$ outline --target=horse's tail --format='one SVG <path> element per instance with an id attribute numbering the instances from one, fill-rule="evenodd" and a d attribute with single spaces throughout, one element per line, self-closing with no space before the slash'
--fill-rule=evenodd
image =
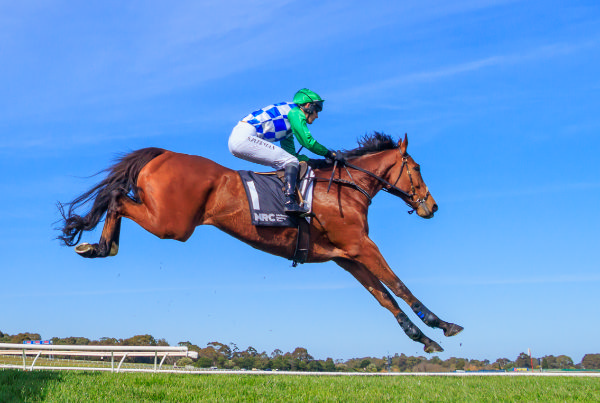
<path id="1" fill-rule="evenodd" d="M 90 231 L 94 229 L 107 211 L 115 191 L 130 197 L 139 203 L 137 183 L 138 176 L 142 168 L 153 159 L 167 150 L 157 148 L 144 148 L 125 155 L 118 159 L 114 165 L 100 172 L 108 172 L 107 177 L 95 186 L 69 203 L 58 203 L 59 210 L 63 218 L 64 224 L 60 230 L 62 234 L 57 238 L 67 246 L 73 246 L 79 243 L 83 231 Z M 83 216 L 76 213 L 77 209 L 93 201 L 92 208 Z"/>

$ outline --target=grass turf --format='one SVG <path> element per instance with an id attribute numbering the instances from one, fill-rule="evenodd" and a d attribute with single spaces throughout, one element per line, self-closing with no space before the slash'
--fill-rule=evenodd
<path id="1" fill-rule="evenodd" d="M 120 401 L 137 402 L 200 402 L 204 401 L 295 402 L 342 402 L 433 401 L 438 402 L 461 401 L 509 401 L 513 402 L 600 401 L 600 382 L 599 378 L 575 377 L 532 377 L 528 376 L 508 377 L 471 376 L 467 377 L 404 377 L 294 376 L 272 375 L 211 375 L 127 373 L 34 371 L 24 372 L 17 370 L 0 371 L 0 402 L 27 402 L 44 401 L 59 402 Z"/>

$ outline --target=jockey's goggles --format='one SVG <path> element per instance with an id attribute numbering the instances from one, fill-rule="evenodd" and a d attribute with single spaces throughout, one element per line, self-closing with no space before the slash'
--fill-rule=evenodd
<path id="1" fill-rule="evenodd" d="M 312 103 L 314 105 L 316 113 L 317 112 L 321 112 L 323 109 L 323 101 L 316 101 Z"/>

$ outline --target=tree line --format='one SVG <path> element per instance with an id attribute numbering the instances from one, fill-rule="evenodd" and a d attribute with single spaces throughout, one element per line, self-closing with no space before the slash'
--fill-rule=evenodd
<path id="1" fill-rule="evenodd" d="M 394 371 L 399 372 L 438 372 L 496 370 L 511 370 L 515 368 L 531 368 L 554 369 L 600 369 L 600 354 L 586 354 L 580 363 L 575 364 L 569 356 L 563 355 L 556 356 L 552 355 L 532 359 L 523 351 L 513 360 L 506 358 L 499 358 L 495 361 L 451 357 L 445 361 L 436 356 L 430 358 L 409 356 L 402 353 L 386 357 L 371 357 L 353 358 L 345 361 L 331 358 L 323 360 L 315 359 L 304 347 L 297 347 L 291 353 L 276 349 L 272 353 L 260 352 L 251 345 L 243 351 L 234 343 L 209 342 L 204 348 L 187 341 L 177 344 L 198 352 L 198 359 L 182 358 L 176 361 L 173 357 L 171 363 L 178 366 L 190 366 L 199 368 L 300 371 L 322 372 L 351 372 L 355 371 L 368 372 Z M 51 338 L 52 344 L 63 345 L 104 345 L 169 346 L 165 339 L 158 339 L 146 334 L 124 339 L 104 337 L 94 341 L 84 337 Z M 22 343 L 26 341 L 42 340 L 41 335 L 36 333 L 20 333 L 16 335 L 6 334 L 0 331 L 0 343 Z M 127 360 L 138 362 L 147 362 L 149 357 L 133 357 Z M 89 360 L 94 357 L 84 357 Z"/>

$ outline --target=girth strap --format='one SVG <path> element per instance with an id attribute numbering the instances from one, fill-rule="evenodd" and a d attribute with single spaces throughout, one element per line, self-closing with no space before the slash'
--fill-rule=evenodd
<path id="1" fill-rule="evenodd" d="M 292 266 L 295 267 L 300 263 L 301 264 L 305 263 L 308 257 L 309 250 L 310 244 L 310 226 L 307 220 L 303 217 L 298 220 L 298 230 L 296 246 L 294 254 L 292 258 Z"/>

